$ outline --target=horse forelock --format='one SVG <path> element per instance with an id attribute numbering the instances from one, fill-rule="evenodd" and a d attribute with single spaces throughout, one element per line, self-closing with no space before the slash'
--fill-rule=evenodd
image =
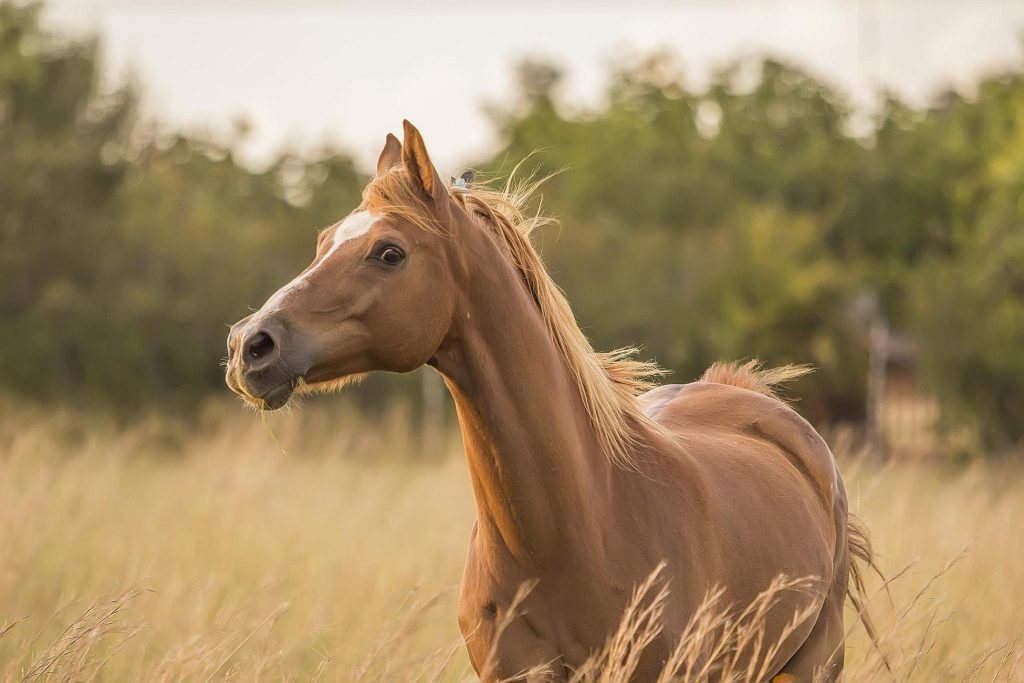
<path id="1" fill-rule="evenodd" d="M 529 238 L 535 229 L 557 222 L 539 211 L 527 214 L 527 207 L 546 178 L 515 181 L 511 177 L 500 190 L 484 184 L 450 190 L 450 196 L 484 227 L 492 231 L 503 251 L 517 269 L 539 308 L 551 339 L 563 357 L 579 389 L 581 398 L 604 454 L 616 464 L 632 468 L 636 466 L 635 452 L 643 430 L 665 430 L 644 413 L 636 396 L 655 385 L 662 371 L 656 364 L 634 359 L 637 349 L 629 347 L 607 352 L 596 352 L 580 328 L 562 291 L 550 276 Z M 376 177 L 364 190 L 363 201 L 368 211 L 402 219 L 430 232 L 448 234 L 450 230 L 434 217 L 404 169 L 396 166 Z"/>

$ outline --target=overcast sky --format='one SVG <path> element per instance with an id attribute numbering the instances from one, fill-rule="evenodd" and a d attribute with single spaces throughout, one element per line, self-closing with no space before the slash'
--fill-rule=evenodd
<path id="1" fill-rule="evenodd" d="M 608 65 L 623 56 L 669 47 L 680 55 L 691 83 L 702 84 L 711 69 L 737 57 L 770 53 L 798 62 L 853 95 L 865 107 L 882 85 L 919 104 L 948 86 L 966 88 L 980 73 L 1023 62 L 1024 3 L 1011 0 L 794 0 L 588 3 L 522 2 L 327 2 L 316 0 L 48 0 L 49 25 L 72 32 L 91 31 L 100 34 L 105 44 L 105 71 L 111 83 L 131 73 L 145 86 L 147 110 L 163 121 L 188 130 L 226 131 L 242 115 L 256 126 L 245 156 L 256 165 L 286 144 L 311 150 L 327 139 L 354 152 L 365 165 L 374 160 L 387 131 L 400 132 L 403 116 L 420 127 L 441 170 L 483 153 L 496 143 L 481 104 L 507 101 L 513 84 L 513 64 L 526 55 L 551 59 L 567 71 L 566 93 L 574 102 L 595 103 L 607 78 Z"/>

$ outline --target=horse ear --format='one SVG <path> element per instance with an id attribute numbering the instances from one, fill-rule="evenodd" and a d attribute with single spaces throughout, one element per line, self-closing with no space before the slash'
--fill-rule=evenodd
<path id="1" fill-rule="evenodd" d="M 377 162 L 376 171 L 376 175 L 380 176 L 385 172 L 402 161 L 402 146 L 399 141 L 393 134 L 389 133 L 386 138 L 384 146 Z"/>
<path id="2" fill-rule="evenodd" d="M 447 191 L 439 175 L 430 160 L 421 133 L 407 120 L 403 120 L 404 140 L 401 149 L 402 161 L 408 174 L 428 198 L 439 201 L 446 195 Z"/>

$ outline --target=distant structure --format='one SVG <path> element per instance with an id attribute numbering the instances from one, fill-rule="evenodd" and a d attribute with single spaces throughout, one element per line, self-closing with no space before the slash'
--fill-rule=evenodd
<path id="1" fill-rule="evenodd" d="M 915 361 L 915 350 L 912 341 L 900 334 L 893 332 L 877 304 L 877 296 L 872 294 L 864 297 L 857 305 L 858 312 L 866 319 L 866 342 L 868 353 L 868 374 L 866 384 L 866 430 L 868 439 L 874 449 L 884 458 L 920 458 L 930 456 L 936 452 L 939 408 L 935 397 L 923 390 L 919 384 Z"/>

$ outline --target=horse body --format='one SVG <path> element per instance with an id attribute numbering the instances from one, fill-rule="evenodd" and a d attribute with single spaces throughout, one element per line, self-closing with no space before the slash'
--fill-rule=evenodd
<path id="1" fill-rule="evenodd" d="M 458 352 L 440 356 L 437 367 L 446 377 L 457 406 L 478 506 L 478 522 L 471 538 L 459 608 L 459 620 L 473 663 L 484 680 L 507 680 L 546 663 L 552 672 L 536 680 L 566 680 L 616 631 L 632 592 L 663 561 L 669 590 L 664 629 L 647 649 L 634 678 L 639 681 L 654 680 L 703 598 L 718 585 L 724 589 L 723 602 L 745 607 L 779 575 L 818 578 L 816 593 L 785 594 L 767 619 L 766 638 L 771 644 L 797 610 L 810 606 L 814 614 L 787 637 L 766 669 L 769 673 L 790 672 L 809 681 L 817 669 L 839 672 L 842 660 L 842 607 L 846 590 L 845 495 L 830 450 L 807 422 L 778 399 L 743 387 L 709 381 L 660 387 L 639 397 L 647 415 L 665 429 L 642 432 L 635 446 L 635 468 L 621 468 L 601 457 L 576 389 L 552 345 L 534 304 L 513 274 L 497 266 L 469 287 L 480 302 L 460 328 Z M 537 581 L 521 603 L 513 604 L 522 584 Z M 500 295 L 502 325 L 492 319 Z M 521 609 L 521 616 L 509 618 L 511 608 Z M 813 656 L 796 656 L 806 646 Z"/>
<path id="2" fill-rule="evenodd" d="M 527 235 L 538 220 L 523 218 L 516 193 L 450 190 L 433 168 L 419 133 L 406 122 L 404 145 L 390 135 L 360 206 L 350 217 L 320 234 L 316 261 L 252 315 L 235 324 L 229 337 L 228 385 L 255 406 L 272 410 L 285 404 L 293 392 L 335 388 L 358 374 L 376 370 L 406 372 L 427 363 L 442 374 L 456 404 L 477 510 L 477 523 L 470 541 L 458 617 L 473 664 L 485 682 L 527 675 L 537 680 L 566 681 L 618 627 L 633 590 L 661 564 L 668 593 L 661 632 L 645 650 L 634 680 L 653 682 L 696 610 L 711 589 L 722 587 L 724 602 L 741 610 L 779 576 L 817 578 L 810 590 L 780 593 L 749 656 L 767 658 L 763 674 L 834 678 L 842 672 L 842 613 L 850 567 L 845 492 L 831 452 L 810 425 L 769 392 L 770 376 L 750 366 L 713 366 L 700 382 L 646 390 L 651 366 L 628 359 L 624 353 L 596 354 L 578 327 L 563 296 L 547 274 Z M 812 617 L 787 629 L 798 610 L 808 610 Z"/>

